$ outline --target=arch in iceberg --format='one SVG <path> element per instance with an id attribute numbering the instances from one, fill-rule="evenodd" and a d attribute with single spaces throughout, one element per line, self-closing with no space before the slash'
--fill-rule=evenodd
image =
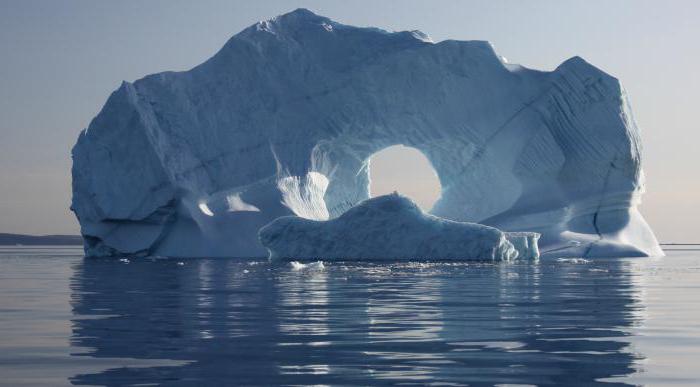
<path id="1" fill-rule="evenodd" d="M 564 256 L 639 256 L 663 254 L 651 230 L 637 209 L 644 186 L 641 165 L 641 140 L 620 81 L 575 56 L 548 73 L 508 63 L 486 41 L 433 41 L 418 31 L 393 32 L 344 25 L 302 9 L 253 25 L 231 38 L 215 56 L 189 71 L 158 73 L 117 88 L 73 148 L 73 209 L 80 222 L 87 255 L 260 256 L 266 253 L 256 238 L 259 228 L 280 216 L 294 214 L 313 219 L 335 218 L 369 196 L 367 160 L 376 151 L 399 143 L 422 151 L 436 170 L 443 192 L 431 211 L 435 215 L 454 220 L 482 223 L 508 231 L 541 232 L 540 249 Z"/>

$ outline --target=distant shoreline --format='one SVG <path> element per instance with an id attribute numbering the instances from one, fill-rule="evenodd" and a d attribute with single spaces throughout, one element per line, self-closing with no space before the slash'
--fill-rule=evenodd
<path id="1" fill-rule="evenodd" d="M 665 246 L 695 246 L 700 245 L 700 243 L 660 243 L 660 245 Z"/>
<path id="2" fill-rule="evenodd" d="M 0 246 L 40 246 L 44 245 L 63 246 L 81 246 L 83 243 L 83 238 L 79 235 L 26 235 L 22 234 L 0 233 Z"/>

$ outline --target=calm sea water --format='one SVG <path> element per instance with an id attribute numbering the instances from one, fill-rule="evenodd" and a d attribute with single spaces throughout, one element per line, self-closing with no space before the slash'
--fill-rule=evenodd
<path id="1" fill-rule="evenodd" d="M 665 259 L 543 260 L 538 263 L 470 264 L 424 263 L 394 264 L 325 263 L 325 269 L 313 265 L 301 268 L 261 261 L 216 259 L 119 261 L 83 259 L 76 248 L 0 248 L 0 385 L 167 385 L 332 384 L 355 385 L 382 384 L 525 385 L 700 385 L 700 251 L 669 251 Z"/>

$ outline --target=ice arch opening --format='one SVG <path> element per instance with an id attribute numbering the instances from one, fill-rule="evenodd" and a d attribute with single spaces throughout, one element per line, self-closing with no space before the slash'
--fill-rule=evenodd
<path id="1" fill-rule="evenodd" d="M 368 159 L 369 186 L 369 197 L 374 197 L 391 193 L 395 191 L 411 198 L 425 211 L 429 211 L 440 196 L 441 188 L 437 173 L 425 155 L 416 148 L 399 145 L 395 145 L 383 149 L 375 153 Z"/>

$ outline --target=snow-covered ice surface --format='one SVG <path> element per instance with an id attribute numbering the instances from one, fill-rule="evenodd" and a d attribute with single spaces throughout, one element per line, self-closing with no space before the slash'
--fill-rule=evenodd
<path id="1" fill-rule="evenodd" d="M 508 261 L 517 258 L 537 258 L 527 241 L 534 243 L 534 251 L 537 251 L 537 235 L 513 235 L 519 250 L 507 238 L 506 233 L 492 227 L 469 223 L 451 221 L 426 214 L 411 200 L 398 194 L 390 194 L 366 200 L 334 219 L 325 221 L 317 221 L 294 216 L 280 217 L 260 230 L 260 241 L 269 250 L 271 259 L 382 260 L 467 260 Z"/>
<path id="2" fill-rule="evenodd" d="M 503 61 L 487 41 L 433 41 L 417 31 L 392 32 L 344 25 L 302 9 L 251 26 L 230 39 L 211 59 L 188 71 L 156 73 L 132 83 L 124 82 L 109 98 L 101 112 L 81 134 L 73 150 L 73 210 L 79 218 L 87 255 L 262 256 L 267 253 L 257 240 L 258 229 L 280 216 L 296 215 L 315 220 L 334 219 L 369 196 L 368 159 L 379 150 L 399 143 L 423 151 L 438 174 L 443 192 L 430 213 L 450 220 L 480 223 L 507 231 L 541 232 L 540 247 L 544 255 L 583 257 L 661 255 L 657 240 L 637 209 L 643 189 L 639 132 L 619 81 L 576 56 L 550 72 L 533 70 Z"/>

